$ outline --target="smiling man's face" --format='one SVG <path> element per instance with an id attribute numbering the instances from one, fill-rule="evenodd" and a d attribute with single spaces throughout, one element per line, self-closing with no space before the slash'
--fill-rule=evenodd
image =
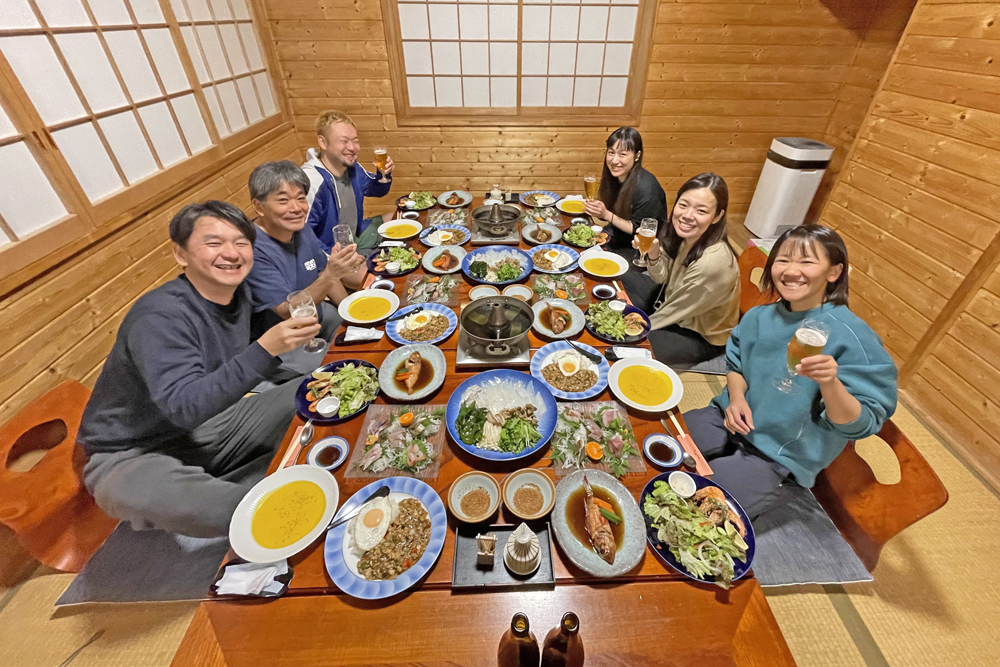
<path id="1" fill-rule="evenodd" d="M 221 288 L 235 288 L 246 278 L 253 264 L 253 250 L 251 242 L 236 226 L 214 217 L 204 216 L 197 220 L 195 227 L 185 246 L 174 245 L 175 258 L 195 284 L 203 284 Z"/>

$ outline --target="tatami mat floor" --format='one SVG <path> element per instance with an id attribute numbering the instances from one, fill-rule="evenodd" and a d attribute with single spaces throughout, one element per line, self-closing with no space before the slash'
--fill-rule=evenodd
<path id="1" fill-rule="evenodd" d="M 887 545 L 871 584 L 842 587 L 802 587 L 766 589 L 768 600 L 799 666 L 805 667 L 928 667 L 1000 664 L 1000 588 L 993 584 L 994 555 L 1000 552 L 1000 535 L 992 528 L 1000 524 L 1000 499 L 903 405 L 893 419 L 936 469 L 951 494 L 947 506 L 907 530 Z M 93 606 L 54 611 L 53 603 L 73 577 L 41 568 L 17 587 L 0 592 L 0 666 L 13 667 L 162 667 L 169 665 L 197 604 L 193 603 Z M 683 410 L 703 406 L 723 387 L 719 378 L 686 373 Z M 875 460 L 878 477 L 887 482 L 895 472 L 891 461 Z"/>

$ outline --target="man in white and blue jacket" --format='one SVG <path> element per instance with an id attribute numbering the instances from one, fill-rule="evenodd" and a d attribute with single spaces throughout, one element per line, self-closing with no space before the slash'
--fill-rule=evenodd
<path id="1" fill-rule="evenodd" d="M 350 227 L 357 240 L 372 221 L 363 219 L 364 197 L 383 197 L 390 191 L 393 162 L 389 157 L 383 171 L 376 170 L 374 176 L 357 163 L 360 152 L 360 143 L 356 127 L 350 117 L 340 111 L 328 111 L 320 115 L 317 124 L 317 138 L 320 149 L 309 149 L 303 169 L 310 179 L 309 198 L 310 209 L 308 222 L 324 250 L 329 252 L 334 244 L 333 228 L 342 222 Z"/>

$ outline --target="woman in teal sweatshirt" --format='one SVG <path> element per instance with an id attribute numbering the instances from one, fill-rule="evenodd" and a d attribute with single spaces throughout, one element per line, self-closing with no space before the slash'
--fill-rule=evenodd
<path id="1" fill-rule="evenodd" d="M 848 441 L 874 435 L 894 412 L 897 400 L 897 368 L 875 332 L 848 309 L 848 261 L 846 247 L 837 232 L 819 225 L 804 225 L 785 232 L 771 249 L 761 285 L 781 297 L 777 303 L 750 309 L 732 332 L 727 345 L 727 389 L 707 407 L 684 414 L 691 435 L 714 469 L 713 480 L 732 493 L 752 518 L 783 502 L 788 485 L 813 486 L 817 475 L 839 455 Z M 795 367 L 794 388 L 788 394 L 777 387 L 787 373 L 788 344 L 806 318 L 821 321 L 830 331 L 821 353 L 803 358 Z"/>

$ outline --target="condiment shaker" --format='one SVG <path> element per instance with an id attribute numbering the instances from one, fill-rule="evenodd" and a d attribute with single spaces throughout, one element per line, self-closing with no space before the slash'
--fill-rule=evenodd
<path id="1" fill-rule="evenodd" d="M 502 637 L 498 649 L 498 667 L 539 667 L 540 653 L 538 644 L 534 634 L 530 631 L 528 617 L 522 612 L 518 612 L 512 618 L 510 627 Z"/>
<path id="2" fill-rule="evenodd" d="M 582 639 L 579 635 L 579 619 L 575 613 L 567 612 L 563 616 L 559 625 L 551 629 L 544 640 L 541 663 L 541 667 L 582 667 L 584 663 L 584 648 Z"/>

